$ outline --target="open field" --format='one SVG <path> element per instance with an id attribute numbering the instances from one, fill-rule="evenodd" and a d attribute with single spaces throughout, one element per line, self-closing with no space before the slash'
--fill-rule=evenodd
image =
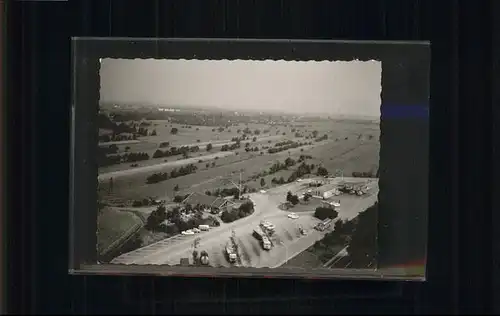
<path id="1" fill-rule="evenodd" d="M 312 188 L 307 185 L 311 181 L 321 179 L 325 184 L 321 187 L 323 191 L 335 186 L 341 181 L 366 182 L 371 189 L 363 196 L 340 195 L 333 198 L 342 202 L 338 218 L 351 219 L 377 201 L 378 188 L 376 179 L 349 178 L 353 172 L 376 172 L 378 168 L 379 136 L 379 123 L 368 122 L 340 121 L 297 122 L 274 126 L 263 124 L 241 124 L 219 131 L 217 127 L 171 124 L 167 121 L 152 121 L 149 130 L 154 129 L 157 135 L 140 137 L 136 140 L 101 143 L 100 146 L 116 145 L 121 153 L 134 153 L 145 152 L 152 156 L 162 142 L 169 142 L 169 147 L 198 146 L 199 152 L 189 153 L 189 158 L 176 156 L 138 161 L 134 168 L 130 162 L 100 168 L 98 177 L 101 203 L 122 207 L 120 213 L 134 216 L 144 221 L 156 207 L 130 207 L 131 201 L 151 197 L 164 200 L 171 206 L 174 196 L 209 192 L 223 188 L 231 188 L 241 180 L 241 184 L 260 193 L 251 193 L 250 197 L 255 204 L 255 213 L 230 223 L 224 223 L 196 236 L 177 235 L 169 238 L 168 234 L 150 232 L 142 228 L 140 235 L 143 247 L 113 259 L 113 263 L 134 264 L 178 264 L 181 258 L 190 258 L 195 237 L 201 238 L 197 249 L 208 251 L 212 266 L 230 266 L 223 250 L 234 229 L 239 247 L 239 266 L 257 267 L 302 266 L 311 266 L 315 260 L 306 250 L 330 230 L 320 232 L 312 228 L 321 221 L 313 216 L 315 207 L 324 205 L 320 199 L 314 198 L 307 202 L 302 201 L 292 209 L 286 211 L 279 209 L 289 191 L 299 195 Z M 264 218 L 276 225 L 276 232 L 271 240 L 275 247 L 270 251 L 264 251 L 251 233 Z M 173 170 L 190 164 L 196 165 L 197 170 L 193 173 L 152 184 L 146 183 L 146 177 L 156 173 L 169 173 Z M 284 184 L 273 183 L 273 179 L 288 179 L 299 165 L 301 156 L 306 156 L 304 162 L 308 165 L 314 166 L 311 173 L 302 176 L 303 181 Z M 241 148 L 221 152 L 221 146 L 233 144 L 232 138 L 241 136 L 237 129 L 243 130 L 247 127 L 253 131 L 260 130 L 260 135 L 250 135 L 248 140 L 241 140 Z M 283 141 L 302 142 L 308 145 L 275 153 L 268 153 L 267 149 Z M 283 163 L 288 157 L 298 162 L 294 166 L 271 173 L 269 168 L 277 162 Z M 315 177 L 316 171 L 319 166 L 327 169 L 331 178 L 327 179 Z M 104 236 L 127 232 L 127 228 L 123 227 L 104 231 Z M 300 217 L 294 220 L 287 217 L 288 212 L 296 212 Z M 298 231 L 299 224 L 307 231 L 307 235 L 300 235 Z M 250 148 L 258 147 L 257 151 L 245 152 L 246 142 Z M 170 132 L 172 128 L 177 128 L 179 132 L 173 136 Z M 205 149 L 209 142 L 213 147 L 209 152 Z M 328 139 L 314 140 L 326 134 Z M 111 177 L 114 185 L 110 189 Z"/>
<path id="2" fill-rule="evenodd" d="M 262 188 L 259 181 L 250 179 L 269 167 L 276 161 L 282 161 L 288 157 L 298 159 L 300 155 L 309 155 L 313 157 L 306 162 L 310 164 L 321 165 L 332 174 L 341 169 L 345 175 L 349 175 L 354 171 L 376 171 L 378 167 L 378 125 L 370 123 L 363 124 L 348 124 L 344 122 L 326 124 L 321 122 L 312 127 L 297 129 L 301 131 L 318 130 L 318 135 L 327 134 L 328 140 L 299 148 L 272 154 L 264 150 L 262 155 L 258 152 L 245 152 L 243 147 L 232 152 L 215 152 L 216 148 L 208 155 L 203 151 L 193 154 L 192 158 L 178 160 L 174 157 L 169 157 L 167 162 L 162 158 L 139 162 L 139 166 L 131 169 L 128 164 L 123 164 L 100 169 L 101 188 L 105 190 L 108 183 L 104 180 L 114 177 L 113 195 L 126 199 L 135 199 L 147 196 L 168 197 L 174 196 L 173 187 L 179 185 L 179 194 L 189 193 L 194 190 L 201 192 L 217 187 L 230 185 L 226 178 L 237 179 L 239 172 L 243 170 L 242 181 L 249 187 L 266 189 L 272 187 L 271 179 L 283 177 L 287 179 L 293 170 L 283 170 L 263 177 L 265 184 Z M 154 184 L 146 184 L 145 179 L 154 172 L 168 172 L 181 165 L 185 165 L 193 163 L 199 168 L 196 173 Z M 186 136 L 182 141 L 191 142 L 196 138 L 192 133 L 194 129 L 189 129 L 191 139 Z M 269 146 L 286 139 L 276 139 L 263 142 Z M 161 141 L 170 141 L 172 137 L 168 136 Z M 285 127 L 272 127 L 281 131 Z M 142 140 L 141 143 L 130 146 L 143 146 Z M 234 133 L 229 138 L 239 135 Z"/>
<path id="3" fill-rule="evenodd" d="M 120 246 L 120 243 L 124 242 L 127 238 L 139 230 L 143 225 L 142 219 L 130 212 L 122 211 L 110 208 L 104 208 L 100 213 L 98 217 L 98 248 L 100 253 L 106 253 L 112 249 Z"/>

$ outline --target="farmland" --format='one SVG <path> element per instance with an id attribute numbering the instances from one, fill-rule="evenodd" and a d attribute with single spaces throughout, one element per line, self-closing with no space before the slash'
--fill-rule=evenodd
<path id="1" fill-rule="evenodd" d="M 140 157 L 133 160 L 116 159 L 113 163 L 101 165 L 98 169 L 100 203 L 109 207 L 131 209 L 134 201 L 150 198 L 166 201 L 168 211 L 175 207 L 174 197 L 197 193 L 202 194 L 213 193 L 216 189 L 233 188 L 238 182 L 249 192 L 272 189 L 293 180 L 301 163 L 309 166 L 308 173 L 301 174 L 301 179 L 316 175 L 319 167 L 325 168 L 330 176 L 351 176 L 353 172 L 366 172 L 374 175 L 378 172 L 379 134 L 378 122 L 366 120 L 327 120 L 319 118 L 302 118 L 281 116 L 277 118 L 259 114 L 249 117 L 218 114 L 215 126 L 203 121 L 198 125 L 185 123 L 190 121 L 199 122 L 195 113 L 192 118 L 185 111 L 180 116 L 160 114 L 161 119 L 154 119 L 151 114 L 139 116 L 132 121 L 122 120 L 114 122 L 112 118 L 115 113 L 108 111 L 106 115 L 113 124 L 125 124 L 136 127 L 139 133 L 133 135 L 113 132 L 104 125 L 99 130 L 100 140 L 99 147 L 106 152 L 104 156 Z M 289 166 L 273 169 L 277 162 L 283 163 L 288 159 L 294 163 Z M 159 179 L 155 181 L 147 181 L 154 175 Z M 148 215 L 155 207 L 146 207 Z M 148 239 L 157 240 L 154 236 L 149 233 Z M 129 127 L 119 127 L 128 132 Z M 158 151 L 167 153 L 159 156 Z M 148 242 L 142 241 L 143 246 Z"/>
<path id="2" fill-rule="evenodd" d="M 125 199 L 135 199 L 150 196 L 167 198 L 177 184 L 179 188 L 179 194 L 187 193 L 194 189 L 201 192 L 229 184 L 226 179 L 232 175 L 233 180 L 238 178 L 238 173 L 243 169 L 242 180 L 250 187 L 264 189 L 272 185 L 272 179 L 281 177 L 288 178 L 292 170 L 283 170 L 273 174 L 259 177 L 259 181 L 252 179 L 275 162 L 291 157 L 296 160 L 302 155 L 306 154 L 312 157 L 307 163 L 324 166 L 331 174 L 340 169 L 346 176 L 356 171 L 376 171 L 378 167 L 379 136 L 378 124 L 369 122 L 352 122 L 351 121 L 324 122 L 290 123 L 285 126 L 271 126 L 263 124 L 244 124 L 228 127 L 221 132 L 214 126 L 194 126 L 190 128 L 185 125 L 170 124 L 166 121 L 151 121 L 151 128 L 156 129 L 156 136 L 141 137 L 138 142 L 132 143 L 118 144 L 119 151 L 132 153 L 145 152 L 151 157 L 163 142 L 168 142 L 170 146 L 199 146 L 200 150 L 185 157 L 152 158 L 137 163 L 133 168 L 129 162 L 99 168 L 99 177 L 106 180 L 106 175 L 117 171 L 138 169 L 137 172 L 114 177 L 113 196 Z M 197 173 L 148 185 L 144 179 L 156 172 L 169 172 L 181 165 L 190 163 L 197 165 Z M 231 144 L 231 139 L 241 136 L 241 131 L 247 127 L 251 130 L 267 131 L 267 133 L 249 137 L 250 139 L 241 141 L 241 148 L 231 151 L 221 152 L 222 144 Z M 302 147 L 271 154 L 265 149 L 285 140 L 308 143 Z M 307 134 L 317 130 L 318 135 L 329 135 L 327 140 L 318 142 L 304 137 L 294 137 L 296 132 Z M 257 152 L 245 152 L 246 142 L 250 148 L 259 147 Z M 107 191 L 108 182 L 102 180 L 101 189 Z M 209 142 L 214 147 L 207 153 L 206 146 Z M 178 128 L 177 134 L 171 135 L 172 128 Z M 160 166 L 153 171 L 145 166 Z M 265 186 L 260 185 L 260 178 L 264 178 Z M 300 128 L 295 125 L 306 126 Z"/>

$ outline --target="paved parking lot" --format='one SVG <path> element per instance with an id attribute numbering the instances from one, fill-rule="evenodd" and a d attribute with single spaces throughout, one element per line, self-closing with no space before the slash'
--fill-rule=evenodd
<path id="1" fill-rule="evenodd" d="M 249 195 L 255 205 L 255 210 L 253 214 L 247 217 L 228 224 L 223 224 L 207 232 L 203 232 L 193 236 L 178 236 L 170 238 L 121 256 L 113 260 L 112 263 L 135 264 L 167 264 L 172 265 L 179 264 L 181 258 L 192 258 L 194 240 L 199 237 L 199 242 L 196 250 L 199 252 L 205 250 L 209 254 L 211 265 L 229 267 L 230 265 L 225 256 L 224 249 L 234 229 L 239 248 L 240 261 L 237 265 L 252 267 L 278 267 L 297 255 L 322 238 L 329 231 L 321 232 L 312 229 L 320 221 L 313 216 L 314 210 L 298 213 L 299 218 L 295 219 L 288 218 L 289 211 L 280 210 L 278 206 L 285 201 L 287 191 L 297 192 L 305 187 L 303 182 L 297 182 L 274 188 L 264 193 L 256 193 Z M 364 196 L 341 195 L 334 198 L 341 201 L 341 205 L 338 218 L 351 219 L 374 203 L 377 198 L 378 187 L 375 180 L 369 193 Z M 268 220 L 275 225 L 276 231 L 272 239 L 273 247 L 270 251 L 263 250 L 258 241 L 252 234 L 254 228 L 258 226 L 262 220 Z M 298 231 L 299 224 L 307 231 L 307 236 L 301 236 Z"/>

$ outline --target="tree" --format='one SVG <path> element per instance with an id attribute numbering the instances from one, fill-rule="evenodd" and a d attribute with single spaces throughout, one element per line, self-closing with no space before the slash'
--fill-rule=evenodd
<path id="1" fill-rule="evenodd" d="M 117 145 L 115 144 L 113 144 L 108 147 L 110 153 L 117 153 L 119 149 Z"/>
<path id="2" fill-rule="evenodd" d="M 266 183 L 265 182 L 264 178 L 261 178 L 260 183 L 261 187 L 265 186 Z"/>
<path id="3" fill-rule="evenodd" d="M 257 138 L 258 137 L 253 137 L 252 140 L 254 142 L 256 142 Z"/>
<path id="4" fill-rule="evenodd" d="M 292 195 L 290 202 L 294 205 L 297 205 L 299 203 L 299 199 L 297 195 Z"/>
<path id="5" fill-rule="evenodd" d="M 328 174 L 328 170 L 326 168 L 322 167 L 318 167 L 317 170 L 317 175 L 320 176 L 327 176 Z"/>
<path id="6" fill-rule="evenodd" d="M 176 195 L 173 200 L 174 202 L 179 203 L 183 201 L 184 199 L 184 197 L 179 195 Z"/>
<path id="7" fill-rule="evenodd" d="M 198 262 L 198 253 L 195 249 L 192 253 L 193 263 L 196 265 Z"/>
<path id="8" fill-rule="evenodd" d="M 313 137 L 316 138 L 318 134 L 318 131 L 314 130 L 312 133 Z"/>
<path id="9" fill-rule="evenodd" d="M 303 199 L 305 202 L 308 202 L 312 196 L 311 195 L 310 193 L 305 193 Z"/>
<path id="10" fill-rule="evenodd" d="M 213 146 L 210 142 L 208 145 L 207 143 L 206 149 L 207 151 L 211 151 L 213 147 Z"/>
<path id="11" fill-rule="evenodd" d="M 179 186 L 176 184 L 174 187 L 174 191 L 179 191 Z"/>
<path id="12" fill-rule="evenodd" d="M 172 128 L 170 133 L 174 135 L 178 133 L 178 129 L 176 128 Z"/>
<path id="13" fill-rule="evenodd" d="M 253 202 L 249 201 L 244 203 L 239 207 L 239 210 L 245 214 L 245 216 L 251 214 L 253 212 L 254 208 Z"/>
<path id="14" fill-rule="evenodd" d="M 291 203 L 292 198 L 293 194 L 292 195 L 291 191 L 289 191 L 287 192 L 286 201 L 287 201 Z"/>
<path id="15" fill-rule="evenodd" d="M 152 212 L 147 219 L 145 227 L 150 230 L 153 230 L 157 228 L 161 223 L 167 219 L 167 215 L 165 206 L 161 205 L 158 208 Z"/>
<path id="16" fill-rule="evenodd" d="M 156 136 L 157 134 L 156 130 L 154 130 L 151 132 L 151 136 Z"/>
<path id="17" fill-rule="evenodd" d="M 338 212 L 333 209 L 334 208 L 326 207 L 317 207 L 314 214 L 315 217 L 321 220 L 324 220 L 328 218 L 333 219 L 334 219 L 338 216 Z"/>

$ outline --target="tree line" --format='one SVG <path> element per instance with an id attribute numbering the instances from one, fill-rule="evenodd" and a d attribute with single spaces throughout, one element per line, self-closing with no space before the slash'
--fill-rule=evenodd
<path id="1" fill-rule="evenodd" d="M 272 154 L 284 151 L 291 149 L 298 148 L 307 145 L 307 143 L 291 142 L 291 143 L 284 145 L 276 147 L 270 148 L 267 150 L 269 154 Z"/>
<path id="2" fill-rule="evenodd" d="M 148 184 L 152 184 L 157 183 L 187 175 L 195 173 L 198 168 L 197 166 L 193 164 L 188 164 L 190 165 L 182 166 L 178 169 L 174 168 L 170 173 L 166 172 L 154 173 L 146 178 L 146 183 Z"/>
<path id="3" fill-rule="evenodd" d="M 176 147 L 172 147 L 169 149 L 164 150 L 158 149 L 153 153 L 153 158 L 163 158 L 175 156 L 180 155 L 184 155 L 185 159 L 186 157 L 187 159 L 188 153 L 195 153 L 199 151 L 200 150 L 199 146 L 183 146 L 178 148 Z"/>
<path id="4" fill-rule="evenodd" d="M 131 153 L 127 153 L 112 155 L 107 155 L 105 150 L 98 149 L 97 154 L 96 160 L 99 167 L 109 166 L 115 164 L 137 162 L 146 160 L 150 159 L 149 155 L 144 152 Z"/>
<path id="5" fill-rule="evenodd" d="M 240 144 L 239 140 L 238 142 L 232 143 L 234 144 L 228 145 L 226 144 L 221 147 L 221 151 L 223 152 L 228 151 L 235 150 L 241 147 Z"/>
<path id="6" fill-rule="evenodd" d="M 324 135 L 320 137 L 315 139 L 315 142 L 320 142 L 328 139 L 328 135 L 324 134 L 326 135 Z"/>
<path id="7" fill-rule="evenodd" d="M 375 172 L 368 171 L 370 172 L 352 172 L 352 177 L 372 178 L 377 178 L 378 176 L 378 171 L 374 173 Z"/>

